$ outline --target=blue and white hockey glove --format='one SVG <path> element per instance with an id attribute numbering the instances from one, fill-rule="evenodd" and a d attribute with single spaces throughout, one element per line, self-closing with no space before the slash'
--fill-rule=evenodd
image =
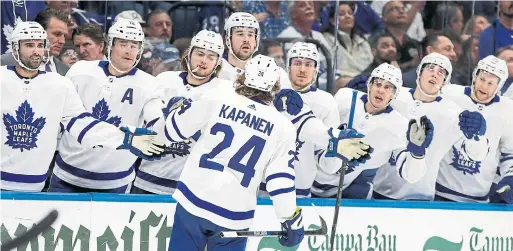
<path id="1" fill-rule="evenodd" d="M 418 158 L 423 158 L 425 155 L 426 148 L 428 148 L 432 141 L 434 127 L 430 120 L 425 116 L 420 117 L 420 126 L 415 119 L 410 120 L 408 129 L 407 134 L 407 138 L 408 142 L 407 149 L 412 155 L 413 157 Z"/>
<path id="2" fill-rule="evenodd" d="M 163 112 L 166 118 L 173 110 L 179 109 L 178 114 L 180 115 L 191 106 L 192 101 L 191 99 L 180 96 L 175 96 L 177 97 L 172 97 L 169 101 L 166 108 L 163 108 Z"/>
<path id="3" fill-rule="evenodd" d="M 509 204 L 513 204 L 513 176 L 506 176 L 508 177 L 504 177 L 498 184 L 497 187 L 499 188 L 497 191 L 497 193 L 501 196 L 504 201 Z"/>
<path id="4" fill-rule="evenodd" d="M 116 149 L 129 149 L 131 153 L 143 159 L 148 160 L 157 160 L 161 158 L 165 149 L 165 145 L 163 143 L 157 142 L 156 132 L 153 131 L 146 128 L 136 128 L 132 126 L 119 127 L 121 131 L 125 132 L 125 136 L 123 142 L 123 144 Z"/>
<path id="5" fill-rule="evenodd" d="M 300 95 L 295 91 L 291 89 L 282 89 L 275 95 L 274 102 L 274 106 L 275 106 L 277 110 L 281 112 L 285 110 L 291 115 L 297 115 L 302 110 L 303 106 L 303 101 Z"/>
<path id="6" fill-rule="evenodd" d="M 345 87 L 360 91 L 367 93 L 367 89 L 368 89 L 367 85 L 367 81 L 369 77 L 369 75 L 367 74 L 361 74 L 352 79 L 347 83 Z"/>
<path id="7" fill-rule="evenodd" d="M 483 116 L 478 112 L 471 112 L 466 110 L 459 114 L 459 123 L 460 129 L 468 140 L 469 139 L 473 138 L 478 141 L 478 136 L 483 136 L 486 131 L 486 122 Z"/>
<path id="8" fill-rule="evenodd" d="M 361 163 L 365 163 L 370 158 L 370 154 L 374 149 L 360 140 L 365 136 L 363 134 L 359 133 L 355 130 L 351 129 L 340 130 L 340 134 L 335 137 L 333 134 L 333 128 L 331 128 L 327 131 L 331 138 L 325 155 L 327 157 L 337 157 L 341 159 L 345 162 L 350 166 L 357 166 Z"/>
<path id="9" fill-rule="evenodd" d="M 298 207 L 297 208 L 293 216 L 289 219 L 281 223 L 282 229 L 284 231 L 286 231 L 286 235 L 280 236 L 279 239 L 279 243 L 283 246 L 287 247 L 291 247 L 300 244 L 304 237 L 304 229 L 302 219 L 303 219 L 302 214 L 302 209 Z"/>

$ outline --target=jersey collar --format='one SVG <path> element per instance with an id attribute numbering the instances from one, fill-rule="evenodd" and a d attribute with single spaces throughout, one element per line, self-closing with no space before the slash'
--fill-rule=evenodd
<path id="1" fill-rule="evenodd" d="M 37 74 L 33 77 L 29 78 L 21 76 L 15 69 L 15 66 L 7 66 L 8 71 L 9 70 L 11 70 L 21 79 L 32 79 L 36 78 L 39 74 L 46 74 L 46 71 L 44 71 L 38 70 Z"/>
<path id="2" fill-rule="evenodd" d="M 471 98 L 471 87 L 465 87 L 464 93 L 469 97 L 472 101 L 473 102 L 476 104 L 481 104 L 481 103 L 476 102 L 476 101 Z M 487 106 L 500 101 L 500 96 L 496 95 L 495 96 L 490 102 L 486 104 L 482 104 L 482 105 L 483 105 Z"/>
<path id="3" fill-rule="evenodd" d="M 179 77 L 182 78 L 184 86 L 188 86 L 186 85 L 193 87 L 197 87 L 207 83 L 213 80 L 214 78 L 212 75 L 208 81 L 204 83 L 199 85 L 195 84 L 191 84 L 188 82 L 186 77 L 187 77 L 188 72 L 184 71 L 179 74 Z"/>
<path id="4" fill-rule="evenodd" d="M 316 87 L 312 85 L 313 86 L 311 86 L 305 90 L 298 90 L 297 92 L 304 94 L 309 92 L 313 92 L 317 91 L 317 87 Z"/>
<path id="5" fill-rule="evenodd" d="M 374 116 L 379 115 L 383 113 L 389 113 L 393 111 L 393 109 L 391 105 L 388 105 L 384 110 L 375 114 L 374 115 Z M 360 97 L 362 98 L 360 98 L 364 105 L 364 108 L 366 112 L 367 112 L 365 108 L 365 105 L 368 101 L 368 96 L 369 95 L 365 94 Z"/>
<path id="6" fill-rule="evenodd" d="M 264 105 L 268 105 L 259 99 L 255 97 L 251 97 L 253 98 L 249 98 L 253 101 Z"/>
<path id="7" fill-rule="evenodd" d="M 434 101 L 435 102 L 439 102 L 443 99 L 442 98 L 441 96 L 437 96 Z M 415 90 L 414 89 L 410 89 L 409 91 L 411 94 L 413 99 L 416 100 L 414 96 L 414 94 L 413 96 Z M 432 102 L 427 102 L 421 101 L 424 103 L 430 103 Z M 419 88 L 421 87 L 416 87 Z"/>
<path id="8" fill-rule="evenodd" d="M 108 69 L 109 62 L 107 61 L 100 61 L 98 65 L 102 68 L 106 76 L 115 76 L 111 74 Z M 133 69 L 126 73 L 119 76 L 116 76 L 116 78 L 120 78 L 126 76 L 134 76 L 138 69 L 135 66 Z"/>

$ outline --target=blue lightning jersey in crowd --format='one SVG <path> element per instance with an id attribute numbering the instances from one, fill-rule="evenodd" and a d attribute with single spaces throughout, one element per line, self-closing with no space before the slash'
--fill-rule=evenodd
<path id="1" fill-rule="evenodd" d="M 61 130 L 65 130 L 67 134 L 84 147 L 91 147 L 99 145 L 115 149 L 123 143 L 124 133 L 116 127 L 106 123 L 101 123 L 86 112 L 79 96 L 75 90 L 70 80 L 54 72 L 41 72 L 32 79 L 25 79 L 18 75 L 13 66 L 4 66 L 0 68 L 1 82 L 1 110 L 3 115 L 1 160 L 1 189 L 20 191 L 41 191 L 44 186 L 48 169 L 57 145 L 57 136 Z M 128 151 L 119 151 L 129 155 Z"/>
<path id="2" fill-rule="evenodd" d="M 428 103 L 417 100 L 413 97 L 414 89 L 402 87 L 400 92 L 396 100 L 392 101 L 392 107 L 408 119 L 419 119 L 425 115 L 430 119 L 433 125 L 434 129 L 432 141 L 425 154 L 426 172 L 424 176 L 417 182 L 410 184 L 400 177 L 395 168 L 391 168 L 399 162 L 390 162 L 378 170 L 374 182 L 374 191 L 379 194 L 393 199 L 402 200 L 433 200 L 435 193 L 435 186 L 439 168 L 439 163 L 445 155 L 457 141 L 464 137 L 459 127 L 459 115 L 463 110 L 453 102 L 439 96 L 435 101 Z"/>
<path id="3" fill-rule="evenodd" d="M 339 112 L 339 117 L 342 123 L 348 124 L 352 124 L 352 128 L 365 135 L 363 141 L 372 146 L 374 150 L 371 155 L 371 159 L 365 163 L 355 167 L 351 167 L 346 170 L 344 180 L 343 189 L 351 187 L 345 194 L 348 198 L 357 198 L 361 199 L 370 198 L 372 194 L 372 181 L 378 169 L 390 160 L 398 164 L 394 167 L 390 166 L 388 171 L 396 173 L 400 170 L 398 176 L 407 180 L 411 179 L 414 171 L 420 170 L 420 177 L 424 173 L 425 165 L 424 159 L 417 159 L 412 157 L 406 149 L 407 143 L 406 137 L 408 120 L 402 115 L 389 106 L 382 112 L 374 115 L 370 114 L 366 111 L 365 105 L 368 101 L 368 95 L 362 92 L 346 88 L 342 88 L 336 93 L 335 97 Z M 323 197 L 331 197 L 336 195 L 339 182 L 339 174 L 320 169 L 316 176 L 314 186 L 312 189 L 314 194 Z M 353 109 L 353 117 L 351 118 L 351 109 Z M 353 104 L 353 97 L 356 93 Z"/>
<path id="4" fill-rule="evenodd" d="M 174 142 L 168 145 L 165 152 L 166 156 L 159 160 L 153 161 L 142 160 L 140 167 L 136 175 L 134 186 L 153 193 L 160 194 L 172 194 L 176 188 L 176 185 L 186 161 L 195 143 L 201 134 L 199 131 L 188 140 L 181 142 Z M 172 97 L 181 96 L 188 98 L 194 101 L 199 100 L 206 94 L 215 93 L 217 88 L 223 87 L 230 88 L 230 82 L 214 77 L 206 83 L 199 85 L 192 85 L 186 80 L 187 72 L 182 72 L 178 71 L 172 72 L 170 71 L 159 74 L 156 78 L 164 93 L 164 102 L 163 110 L 165 115 L 169 114 L 171 106 L 168 102 Z M 164 131 L 157 131 L 158 134 L 165 135 Z"/>
<path id="5" fill-rule="evenodd" d="M 109 74 L 107 61 L 79 61 L 71 67 L 66 76 L 71 79 L 86 109 L 94 117 L 100 120 L 116 126 L 129 125 L 139 127 L 143 126 L 161 128 L 165 125 L 162 116 L 162 98 L 156 81 L 154 77 L 135 68 L 123 75 L 116 77 Z M 92 148 L 83 146 L 66 131 L 62 137 L 58 150 L 54 174 L 61 179 L 75 186 L 93 189 L 112 189 L 124 186 L 132 182 L 134 178 L 134 164 L 137 158 L 136 156 L 127 151 L 115 151 L 98 147 Z"/>
<path id="6" fill-rule="evenodd" d="M 444 157 L 440 164 L 440 170 L 438 176 L 436 190 L 436 194 L 451 200 L 463 202 L 488 202 L 488 195 L 496 174 L 498 165 L 500 160 L 499 174 L 502 178 L 513 175 L 513 121 L 508 113 L 513 107 L 513 102 L 509 99 L 496 95 L 491 102 L 485 105 L 477 103 L 471 99 L 471 87 L 455 86 L 449 86 L 444 88 L 444 97 L 453 101 L 463 109 L 471 111 L 476 111 L 482 114 L 486 121 L 486 131 L 482 140 L 488 141 L 488 149 L 481 150 L 489 152 L 482 161 L 475 161 L 466 154 L 465 150 L 469 151 L 467 144 L 461 141 L 456 142 Z"/>
<path id="7" fill-rule="evenodd" d="M 203 131 L 201 136 L 189 155 L 173 196 L 183 208 L 193 215 L 206 219 L 219 226 L 231 229 L 245 229 L 250 227 L 255 214 L 257 191 L 261 181 L 266 180 L 268 190 L 271 196 L 278 218 L 290 217 L 296 210 L 294 177 L 295 130 L 290 121 L 285 118 L 271 105 L 266 105 L 257 100 L 252 100 L 227 89 L 225 91 L 202 97 L 200 101 L 187 102 L 170 113 L 166 120 L 167 137 L 177 142 L 187 140 L 198 131 Z"/>

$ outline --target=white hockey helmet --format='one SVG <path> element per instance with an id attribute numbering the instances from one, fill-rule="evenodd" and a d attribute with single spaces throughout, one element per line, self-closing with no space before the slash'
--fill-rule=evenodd
<path id="1" fill-rule="evenodd" d="M 382 63 L 377 67 L 373 70 L 370 76 L 367 81 L 368 92 L 370 92 L 370 85 L 375 78 L 379 78 L 391 83 L 395 88 L 395 91 L 393 95 L 392 99 L 395 99 L 398 95 L 402 86 L 403 86 L 402 73 L 400 69 L 390 64 L 386 63 Z"/>
<path id="2" fill-rule="evenodd" d="M 489 55 L 478 62 L 478 63 L 473 72 L 472 77 L 472 86 L 474 86 L 475 80 L 479 71 L 483 70 L 498 77 L 499 78 L 498 87 L 496 90 L 494 96 L 502 88 L 504 84 L 508 77 L 508 70 L 507 63 L 503 60 L 496 57 L 492 55 Z"/>
<path id="3" fill-rule="evenodd" d="M 119 70 L 112 64 L 111 59 L 111 52 L 114 40 L 116 38 L 132 41 L 140 42 L 140 46 L 138 55 L 136 61 L 133 66 L 130 70 L 126 71 L 127 72 L 136 67 L 143 53 L 145 36 L 141 26 L 139 22 L 132 20 L 120 18 L 108 29 L 108 40 L 107 57 L 111 65 L 119 72 L 124 72 Z"/>
<path id="4" fill-rule="evenodd" d="M 192 38 L 191 43 L 189 47 L 187 58 L 187 65 L 188 71 L 194 78 L 199 79 L 204 79 L 211 76 L 215 71 L 217 67 L 221 62 L 222 56 L 224 52 L 224 47 L 223 40 L 221 35 L 215 32 L 206 30 L 201 30 Z M 194 47 L 205 49 L 215 52 L 218 56 L 218 59 L 213 71 L 207 76 L 203 77 L 198 76 L 193 73 L 190 64 L 191 54 Z"/>
<path id="5" fill-rule="evenodd" d="M 35 69 L 29 68 L 23 64 L 20 58 L 19 51 L 20 45 L 20 41 L 25 40 L 44 40 L 45 51 L 43 57 L 42 62 L 46 62 L 49 57 L 49 50 L 50 44 L 47 38 L 47 33 L 41 25 L 36 22 L 30 21 L 28 22 L 18 22 L 15 27 L 11 35 L 11 41 L 12 54 L 17 63 L 25 69 L 29 71 L 37 71 L 39 67 Z"/>
<path id="6" fill-rule="evenodd" d="M 236 12 L 231 14 L 225 23 L 224 28 L 226 39 L 226 45 L 230 53 L 234 56 L 240 60 L 234 53 L 232 48 L 231 41 L 232 29 L 236 27 L 247 27 L 256 29 L 256 44 L 254 52 L 251 54 L 250 59 L 254 53 L 258 50 L 260 39 L 260 27 L 258 22 L 256 18 L 252 14 L 244 12 Z"/>
<path id="7" fill-rule="evenodd" d="M 316 64 L 316 68 L 311 84 L 315 82 L 317 80 L 317 76 L 319 72 L 320 66 L 320 55 L 316 45 L 312 44 L 313 43 L 300 42 L 296 42 L 292 46 L 287 53 L 287 69 L 291 70 L 290 69 L 291 62 L 293 58 L 305 58 L 313 60 Z"/>
<path id="8" fill-rule="evenodd" d="M 279 80 L 280 76 L 279 68 L 275 62 L 273 58 L 267 56 L 261 55 L 257 55 L 257 56 L 249 60 L 245 67 L 244 71 L 245 77 L 244 85 L 256 89 L 267 92 L 270 92 Z"/>
<path id="9" fill-rule="evenodd" d="M 434 52 L 431 53 L 423 57 L 419 65 L 418 66 L 416 71 L 417 75 L 417 82 L 419 81 L 420 75 L 423 68 L 425 64 L 433 64 L 437 65 L 441 67 L 447 71 L 447 75 L 445 79 L 445 84 L 450 84 L 451 77 L 452 73 L 452 65 L 448 57 L 445 56 L 441 54 Z"/>

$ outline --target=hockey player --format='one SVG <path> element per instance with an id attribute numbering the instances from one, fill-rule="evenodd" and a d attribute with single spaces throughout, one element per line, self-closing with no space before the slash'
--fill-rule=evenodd
<path id="1" fill-rule="evenodd" d="M 450 82 L 452 71 L 452 65 L 447 57 L 437 53 L 431 53 L 423 58 L 417 69 L 417 89 L 402 88 L 396 100 L 391 103 L 392 107 L 408 119 L 417 119 L 427 116 L 433 125 L 433 134 L 430 146 L 425 153 L 426 173 L 418 182 L 410 184 L 401 177 L 394 167 L 398 165 L 397 159 L 393 158 L 384 166 L 378 170 L 374 179 L 374 198 L 383 199 L 408 200 L 434 200 L 435 185 L 439 168 L 439 164 L 445 154 L 450 150 L 451 146 L 463 137 L 469 131 L 469 122 L 460 123 L 459 117 L 463 110 L 453 102 L 440 96 L 442 87 Z"/>
<path id="2" fill-rule="evenodd" d="M 1 190 L 29 191 L 36 192 L 43 188 L 47 175 L 48 168 L 57 144 L 57 136 L 60 129 L 64 130 L 83 146 L 92 147 L 98 145 L 113 149 L 128 149 L 138 156 L 143 157 L 162 152 L 164 148 L 155 146 L 152 142 L 153 135 L 137 135 L 139 134 L 155 134 L 148 129 L 125 127 L 119 128 L 95 119 L 85 109 L 70 80 L 54 72 L 45 72 L 37 70 L 45 57 L 49 56 L 49 45 L 46 32 L 41 25 L 35 22 L 19 22 L 12 33 L 12 54 L 17 63 L 15 66 L 5 66 L 1 68 L 1 107 L 3 116 L 2 137 Z M 126 154 L 132 157 L 127 151 L 111 151 Z"/>
<path id="3" fill-rule="evenodd" d="M 182 67 L 187 71 L 166 72 L 162 73 L 157 76 L 159 83 L 164 90 L 164 99 L 166 102 L 164 108 L 166 115 L 171 105 L 169 101 L 172 97 L 181 96 L 194 100 L 198 100 L 206 94 L 215 93 L 217 88 L 231 88 L 231 83 L 216 77 L 219 72 L 222 56 L 224 49 L 223 40 L 220 34 L 211 31 L 203 30 L 194 36 L 188 50 L 182 60 Z M 172 194 L 176 188 L 176 184 L 186 160 L 191 150 L 201 133 L 198 132 L 189 140 L 182 142 L 172 142 L 166 149 L 166 156 L 158 161 L 147 161 L 143 160 L 137 172 L 132 193 L 145 193 Z"/>
<path id="4" fill-rule="evenodd" d="M 402 86 L 402 75 L 400 69 L 387 63 L 383 63 L 373 70 L 367 82 L 367 94 L 346 88 L 340 89 L 335 96 L 342 123 L 366 135 L 364 141 L 374 147 L 373 158 L 357 167 L 345 169 L 344 189 L 342 194 L 344 198 L 367 199 L 372 198 L 372 182 L 377 170 L 392 158 L 397 163 L 398 175 L 409 183 L 414 183 L 421 179 L 425 172 L 426 166 L 424 159 L 425 153 L 431 142 L 433 134 L 433 127 L 429 119 L 425 115 L 420 120 L 420 124 L 414 120 L 408 121 L 405 117 L 391 107 L 389 103 L 396 98 Z M 321 167 L 316 177 L 312 191 L 314 195 L 321 197 L 332 197 L 336 196 L 340 175 L 327 172 Z"/>
<path id="5" fill-rule="evenodd" d="M 477 138 L 477 143 L 470 144 L 463 140 L 456 142 L 441 161 L 436 187 L 436 194 L 438 199 L 462 202 L 476 202 L 487 203 L 489 199 L 489 192 L 497 172 L 497 166 L 499 165 L 500 180 L 495 191 L 508 203 L 513 204 L 513 191 L 508 188 L 513 188 L 513 120 L 507 115 L 513 106 L 513 101 L 507 98 L 499 97 L 498 94 L 508 77 L 508 70 L 506 62 L 494 56 L 490 55 L 479 61 L 472 75 L 472 83 L 471 87 L 455 86 L 448 87 L 444 91 L 444 97 L 453 101 L 462 108 L 467 110 L 460 120 L 474 120 L 484 116 L 485 123 L 475 127 L 474 133 L 470 132 L 465 134 L 465 139 Z M 480 156 L 481 161 L 471 158 L 465 152 L 474 152 Z"/>
<path id="6" fill-rule="evenodd" d="M 280 82 L 282 90 L 276 94 L 274 104 L 277 109 L 293 123 L 297 130 L 297 135 L 306 141 L 313 144 L 325 150 L 330 140 L 335 140 L 344 136 L 345 132 L 331 127 L 331 134 L 327 133 L 330 129 L 320 119 L 316 118 L 308 105 L 304 104 L 301 97 L 297 92 L 292 89 L 288 74 L 284 70 L 280 68 Z M 223 60 L 222 66 L 219 77 L 230 81 L 235 81 L 238 75 L 243 73 L 243 67 L 247 61 L 257 51 L 261 32 L 259 25 L 255 17 L 248 13 L 238 12 L 232 14 L 225 23 L 225 42 L 229 50 L 228 55 L 233 55 L 228 57 L 228 61 Z M 338 156 L 344 160 L 350 160 L 351 165 L 357 165 L 365 158 L 369 158 L 369 154 L 363 154 L 361 159 L 354 159 Z M 361 142 L 360 148 L 371 149 Z M 327 157 L 335 157 L 328 154 Z"/>
<path id="7" fill-rule="evenodd" d="M 185 141 L 200 129 L 203 134 L 193 149 L 187 161 L 173 196 L 178 202 L 170 241 L 169 250 L 193 250 L 204 251 L 206 244 L 209 250 L 245 250 L 246 238 L 220 238 L 220 231 L 248 229 L 251 225 L 256 206 L 256 192 L 261 180 L 265 180 L 278 217 L 286 234 L 278 239 L 283 246 L 293 246 L 299 244 L 303 238 L 302 211 L 296 205 L 294 179 L 295 175 L 294 168 L 296 130 L 292 124 L 272 107 L 273 96 L 279 89 L 279 78 L 278 67 L 272 58 L 260 55 L 248 61 L 243 75 L 236 82 L 236 91 L 228 90 L 208 96 L 204 96 L 201 100 L 190 102 L 182 100 L 177 102 L 176 108 L 167 117 L 166 126 L 169 137 L 175 141 Z M 337 141 L 332 150 L 341 150 L 342 141 Z M 350 134 L 350 139 L 357 142 L 362 135 Z M 197 177 L 208 177 L 203 180 Z"/>
<path id="8" fill-rule="evenodd" d="M 125 124 L 150 127 L 154 127 L 156 131 L 163 131 L 164 121 L 162 113 L 161 91 L 154 77 L 135 68 L 141 56 L 144 42 L 144 34 L 139 23 L 133 20 L 119 19 L 108 31 L 107 61 L 80 61 L 73 65 L 66 76 L 71 79 L 81 98 L 87 110 L 96 118 L 116 126 Z M 137 157 L 122 152 L 110 151 L 100 147 L 92 148 L 81 146 L 77 140 L 65 131 L 58 149 L 59 153 L 56 157 L 56 164 L 49 188 L 49 192 L 83 192 L 92 191 L 116 193 L 126 193 L 130 191 L 131 184 L 135 177 L 134 166 Z"/>

